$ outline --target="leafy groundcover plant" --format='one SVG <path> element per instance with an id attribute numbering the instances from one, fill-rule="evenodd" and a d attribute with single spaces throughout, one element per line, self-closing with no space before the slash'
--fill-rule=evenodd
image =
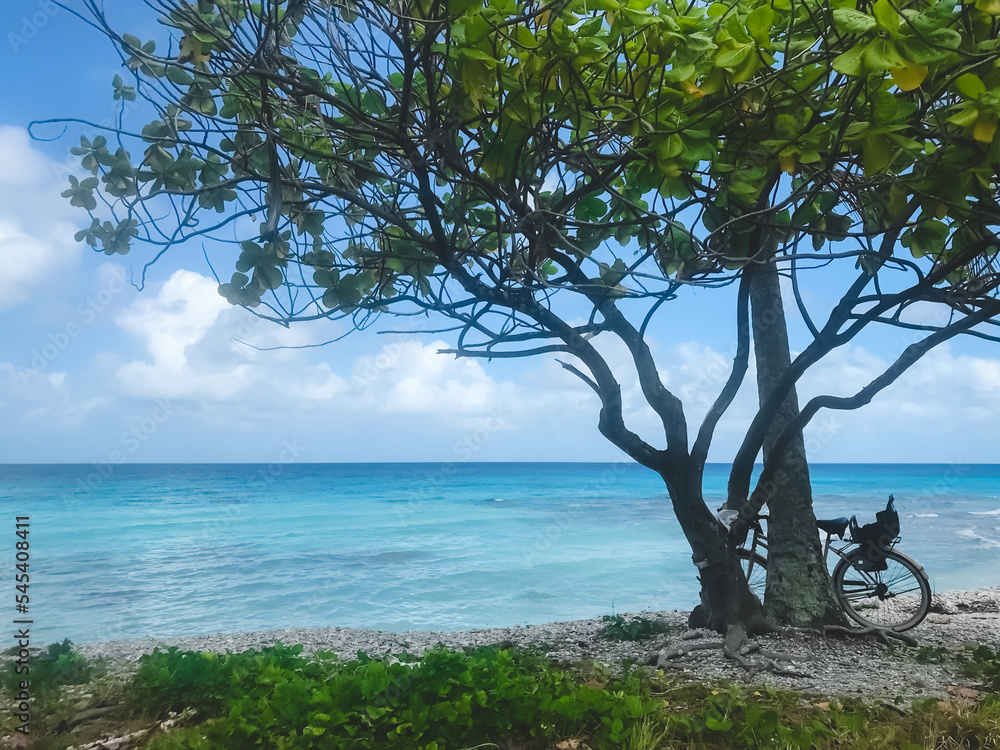
<path id="1" fill-rule="evenodd" d="M 172 649 L 144 656 L 129 679 L 101 687 L 98 670 L 67 644 L 55 644 L 47 651 L 74 668 L 52 681 L 53 689 L 91 674 L 91 681 L 68 689 L 62 701 L 48 700 L 37 706 L 31 747 L 54 750 L 85 746 L 95 738 L 123 737 L 136 730 L 153 730 L 126 746 L 154 750 L 209 748 L 464 750 L 495 747 L 507 750 L 643 750 L 748 748 L 900 748 L 1000 748 L 1000 696 L 996 696 L 999 654 L 982 646 L 970 655 L 940 654 L 943 660 L 987 688 L 975 701 L 929 698 L 911 703 L 855 699 L 839 701 L 761 687 L 708 684 L 680 675 L 637 668 L 611 679 L 595 665 L 579 664 L 563 669 L 535 653 L 492 647 L 457 652 L 438 647 L 419 657 L 406 654 L 374 659 L 362 653 L 347 661 L 326 652 L 304 657 L 301 645 L 223 654 Z M 118 706 L 83 734 L 72 717 L 108 705 Z M 887 658 L 921 659 L 919 651 L 887 654 Z M 12 733 L 6 716 L 3 734 Z"/>
<path id="2" fill-rule="evenodd" d="M 580 733 L 593 740 L 595 747 L 620 747 L 643 719 L 656 715 L 660 707 L 634 674 L 607 685 L 581 684 L 567 673 L 536 656 L 493 647 L 461 653 L 438 647 L 419 658 L 406 654 L 380 661 L 359 653 L 355 660 L 341 662 L 325 652 L 308 659 L 301 656 L 302 646 L 272 648 L 222 656 L 207 652 L 158 651 L 142 658 L 133 694 L 139 708 L 152 712 L 195 707 L 207 720 L 198 726 L 166 736 L 155 746 L 159 748 L 247 747 L 446 750 L 502 740 L 524 746 L 545 747 L 548 740 Z"/>
<path id="3" fill-rule="evenodd" d="M 57 694 L 63 685 L 74 685 L 86 683 L 93 676 L 94 668 L 83 655 L 74 650 L 71 642 L 67 639 L 60 643 L 53 643 L 31 659 L 29 673 L 19 672 L 14 662 L 7 663 L 0 672 L 0 684 L 10 693 L 18 693 L 21 681 L 30 679 L 32 694 L 37 698 Z"/>
<path id="4" fill-rule="evenodd" d="M 643 669 L 628 670 L 615 680 L 586 669 L 564 670 L 536 654 L 490 647 L 460 653 L 439 647 L 418 658 L 407 654 L 375 660 L 360 652 L 355 660 L 341 661 L 328 652 L 304 658 L 299 647 L 278 647 L 227 655 L 171 650 L 143 657 L 132 691 L 137 708 L 154 713 L 196 706 L 202 723 L 158 736 L 149 746 L 156 750 L 227 747 L 438 750 L 496 748 L 580 750 L 682 748 L 875 748 L 1000 747 L 1000 698 L 988 693 L 974 706 L 923 700 L 910 706 L 806 699 L 800 693 L 720 685 L 714 687 Z"/>

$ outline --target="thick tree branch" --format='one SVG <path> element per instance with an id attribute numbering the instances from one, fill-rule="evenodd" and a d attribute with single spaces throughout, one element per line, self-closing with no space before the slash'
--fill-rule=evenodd
<path id="1" fill-rule="evenodd" d="M 980 323 L 1000 314 L 1000 300 L 995 300 L 990 304 L 985 302 L 981 308 L 949 326 L 938 330 L 923 339 L 908 346 L 884 372 L 851 397 L 840 397 L 825 395 L 812 398 L 801 410 L 798 416 L 789 423 L 776 439 L 770 455 L 765 457 L 764 468 L 756 486 L 762 487 L 773 481 L 783 451 L 792 437 L 803 429 L 821 408 L 839 410 L 855 410 L 870 403 L 875 396 L 895 381 L 931 349 Z"/>

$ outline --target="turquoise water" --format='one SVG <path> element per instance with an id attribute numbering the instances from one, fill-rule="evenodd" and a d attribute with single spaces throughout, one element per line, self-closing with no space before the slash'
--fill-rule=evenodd
<path id="1" fill-rule="evenodd" d="M 696 573 L 660 482 L 651 472 L 632 464 L 471 464 L 217 465 L 22 466 L 0 466 L 0 502 L 10 542 L 0 546 L 0 559 L 10 574 L 8 611 L 14 619 L 15 516 L 30 516 L 30 616 L 38 643 L 67 638 L 79 642 L 291 627 L 352 626 L 392 630 L 477 628 L 594 617 L 614 612 L 691 608 L 697 597 Z M 853 515 L 870 521 L 892 491 L 902 518 L 902 550 L 919 560 L 938 590 L 1000 585 L 1000 466 L 816 465 L 811 468 L 818 516 Z M 706 487 L 713 508 L 723 501 L 727 466 L 708 468 Z"/>

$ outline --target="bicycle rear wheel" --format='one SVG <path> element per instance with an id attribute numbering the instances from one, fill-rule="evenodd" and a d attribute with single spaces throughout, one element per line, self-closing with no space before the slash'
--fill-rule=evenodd
<path id="1" fill-rule="evenodd" d="M 763 602 L 766 586 L 766 559 L 761 555 L 746 549 L 738 549 L 737 552 L 744 574 L 747 578 L 750 590 L 754 594 Z"/>
<path id="2" fill-rule="evenodd" d="M 931 598 L 929 581 L 922 568 L 908 556 L 889 550 L 885 555 L 886 569 L 881 571 L 868 571 L 859 569 L 854 563 L 861 560 L 860 556 L 842 559 L 835 568 L 833 576 L 834 588 L 842 607 L 851 618 L 863 626 L 874 626 L 899 631 L 905 631 L 919 624 L 928 614 Z"/>

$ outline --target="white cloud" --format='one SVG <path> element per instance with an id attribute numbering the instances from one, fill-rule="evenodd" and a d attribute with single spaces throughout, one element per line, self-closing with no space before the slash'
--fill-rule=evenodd
<path id="1" fill-rule="evenodd" d="M 0 187 L 33 188 L 46 186 L 53 172 L 50 160 L 35 148 L 27 131 L 23 128 L 6 125 L 0 125 L 0 163 Z"/>
<path id="2" fill-rule="evenodd" d="M 1000 358 L 954 353 L 950 346 L 942 346 L 929 353 L 869 404 L 856 411 L 821 410 L 806 430 L 807 445 L 812 461 L 944 461 L 973 455 L 977 461 L 995 461 L 989 446 L 1000 445 Z M 705 414 L 727 380 L 732 363 L 732 351 L 721 352 L 700 342 L 687 342 L 654 350 L 664 382 L 683 400 L 690 436 L 693 440 Z M 816 395 L 852 396 L 885 371 L 892 359 L 859 346 L 849 345 L 836 350 L 808 372 L 797 387 L 800 406 Z M 756 374 L 752 352 L 750 365 L 741 390 L 716 429 L 711 460 L 730 461 L 757 409 Z M 658 418 L 644 405 L 633 374 L 626 371 L 624 355 L 617 352 L 628 426 L 658 448 L 663 444 Z M 588 429 L 595 429 L 598 404 L 588 399 L 586 408 L 594 415 Z M 617 349 L 605 346 L 607 357 Z"/>
<path id="3" fill-rule="evenodd" d="M 0 365 L 0 406 L 9 424 L 18 426 L 17 455 L 46 459 L 50 434 L 74 445 L 73 459 L 123 449 L 120 437 L 162 398 L 172 402 L 170 423 L 128 457 L 135 460 L 252 460 L 270 456 L 267 439 L 299 439 L 310 446 L 309 460 L 437 460 L 464 455 L 463 438 L 482 434 L 489 419 L 488 441 L 476 444 L 476 459 L 607 460 L 613 450 L 597 431 L 600 403 L 591 389 L 549 357 L 491 363 L 436 353 L 450 344 L 417 336 L 373 337 L 363 333 L 327 347 L 308 348 L 344 332 L 329 320 L 283 328 L 228 305 L 218 294 L 213 278 L 181 269 L 163 283 L 133 297 L 106 293 L 104 321 L 118 326 L 88 329 L 40 372 L 25 371 L 33 345 L 50 340 L 41 334 L 7 355 L 16 365 Z M 806 434 L 811 459 L 824 461 L 907 460 L 996 460 L 989 447 L 1000 443 L 1000 359 L 941 348 L 918 363 L 900 381 L 858 412 L 822 412 Z M 691 438 L 729 375 L 733 352 L 701 342 L 649 342 L 665 383 L 684 400 Z M 886 368 L 891 354 L 849 345 L 834 353 L 800 385 L 800 404 L 816 393 L 853 394 Z M 661 448 L 663 427 L 644 401 L 627 350 L 613 338 L 599 337 L 601 350 L 620 379 L 628 427 Z M 752 362 L 743 389 L 718 428 L 711 460 L 730 461 L 757 407 L 756 382 Z M 120 266 L 111 263 L 99 269 L 98 278 L 120 279 Z"/>
<path id="4" fill-rule="evenodd" d="M 948 420 L 962 410 L 984 410 L 1000 418 L 1000 359 L 953 353 L 950 345 L 942 345 L 932 350 L 917 362 L 894 383 L 877 395 L 870 405 L 860 410 L 882 414 L 903 413 L 921 417 Z M 845 396 L 853 395 L 887 369 L 891 359 L 881 357 L 859 346 L 849 346 L 834 352 L 804 378 L 801 393 L 808 396 L 824 393 Z"/>
<path id="5" fill-rule="evenodd" d="M 0 262 L 6 271 L 0 278 L 0 310 L 28 301 L 41 285 L 53 283 L 55 277 L 72 272 L 81 251 L 73 236 L 84 214 L 59 195 L 64 186 L 55 163 L 35 148 L 25 129 L 0 125 Z"/>
<path id="6" fill-rule="evenodd" d="M 816 419 L 837 425 L 823 446 L 822 461 L 912 461 L 939 462 L 958 461 L 991 462 L 996 460 L 995 447 L 1000 444 L 1000 359 L 955 353 L 950 345 L 943 345 L 929 352 L 894 383 L 874 397 L 871 403 L 855 411 L 822 411 Z M 800 404 L 809 397 L 823 393 L 846 396 L 853 395 L 886 370 L 891 361 L 858 346 L 850 346 L 836 352 L 804 378 L 800 394 Z"/>
<path id="7" fill-rule="evenodd" d="M 228 372 L 196 372 L 188 364 L 188 350 L 202 340 L 229 304 L 217 294 L 215 282 L 191 271 L 179 270 L 172 275 L 156 296 L 142 296 L 118 315 L 116 321 L 120 327 L 141 341 L 152 361 L 133 361 L 120 366 L 116 375 L 130 395 L 152 398 L 227 398 L 239 391 L 246 374 L 246 366 L 238 364 Z"/>
<path id="8" fill-rule="evenodd" d="M 141 296 L 117 316 L 117 324 L 142 344 L 147 356 L 118 366 L 116 376 L 128 395 L 149 398 L 185 399 L 206 404 L 237 401 L 250 397 L 269 404 L 272 410 L 308 411 L 311 407 L 337 413 L 362 412 L 390 415 L 440 415 L 445 421 L 486 415 L 500 403 L 518 399 L 517 389 L 510 383 L 496 383 L 477 362 L 439 355 L 438 350 L 448 345 L 442 341 L 423 343 L 411 337 L 386 343 L 379 353 L 363 355 L 347 368 L 319 360 L 338 355 L 341 350 L 336 344 L 325 348 L 303 348 L 322 340 L 332 326 L 292 325 L 288 330 L 232 307 L 218 294 L 215 281 L 192 271 L 175 272 L 156 294 Z"/>
<path id="9" fill-rule="evenodd" d="M 50 432 L 55 433 L 80 427 L 85 424 L 91 413 L 111 403 L 112 399 L 106 396 L 80 394 L 76 384 L 68 373 L 59 371 L 43 373 L 7 362 L 0 362 L 0 413 L 4 414 L 6 425 L 12 435 L 20 435 L 26 429 L 38 433 Z"/>
<path id="10" fill-rule="evenodd" d="M 449 348 L 445 341 L 435 341 L 425 344 L 415 340 L 404 340 L 382 352 L 387 357 L 362 357 L 352 370 L 352 381 L 379 412 L 387 414 L 417 414 L 448 413 L 456 415 L 484 414 L 506 402 L 518 401 L 520 395 L 512 383 L 496 383 L 487 373 L 479 362 L 437 353 L 441 349 Z M 373 365 L 378 376 L 370 379 Z"/>

